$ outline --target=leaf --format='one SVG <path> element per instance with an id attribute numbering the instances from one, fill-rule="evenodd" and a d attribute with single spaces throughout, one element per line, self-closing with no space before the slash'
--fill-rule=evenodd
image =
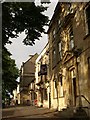
<path id="1" fill-rule="evenodd" d="M 47 7 L 43 7 L 43 5 L 39 6 L 36 6 L 34 2 L 4 2 L 2 5 L 2 29 L 3 27 L 2 31 L 3 35 L 2 33 L 3 42 L 2 42 L 4 46 L 7 43 L 12 43 L 9 40 L 9 38 L 17 38 L 19 33 L 21 33 L 25 31 L 26 37 L 23 41 L 25 45 L 31 45 L 35 44 L 35 40 L 40 39 L 41 35 L 41 33 L 45 33 L 44 25 L 45 27 L 48 23 L 48 17 L 43 14 L 44 11 L 47 10 Z"/>

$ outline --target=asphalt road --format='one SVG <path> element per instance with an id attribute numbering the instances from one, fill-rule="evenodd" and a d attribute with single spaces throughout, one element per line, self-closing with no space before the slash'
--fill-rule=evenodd
<path id="1" fill-rule="evenodd" d="M 17 107 L 6 108 L 2 110 L 2 120 L 29 120 L 31 118 L 40 118 L 38 119 L 43 118 L 56 118 L 56 116 L 54 116 L 54 113 L 56 113 L 55 110 L 52 110 L 44 108 L 40 108 L 33 106 L 26 106 L 20 107 L 21 106 Z"/>
<path id="2" fill-rule="evenodd" d="M 73 113 L 72 109 L 61 111 L 63 112 L 58 112 L 52 109 L 40 108 L 33 106 L 16 106 L 18 107 L 14 106 L 16 107 L 7 108 L 3 109 L 2 112 L 2 120 L 28 120 L 33 119 L 31 120 L 39 118 L 38 119 L 40 120 L 45 119 L 54 120 L 52 119 L 67 120 L 78 120 L 79 117 L 79 120 L 90 120 L 90 116 L 89 118 L 85 113 L 86 112 L 85 111 L 76 113 L 77 114 L 70 114 Z M 85 115 L 84 117 L 84 113 Z"/>

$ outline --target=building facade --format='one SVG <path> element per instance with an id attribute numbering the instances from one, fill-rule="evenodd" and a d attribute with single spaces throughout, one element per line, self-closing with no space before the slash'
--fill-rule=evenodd
<path id="1" fill-rule="evenodd" d="M 35 79 L 35 60 L 36 60 L 38 56 L 37 52 L 36 54 L 31 56 L 30 59 L 29 59 L 24 63 L 22 64 L 20 72 L 20 104 L 27 105 L 25 104 L 30 104 L 30 102 L 33 102 L 31 101 L 35 99 L 33 97 L 34 95 L 33 96 L 34 92 L 31 92 L 31 87 L 30 87 L 32 83 Z"/>
<path id="2" fill-rule="evenodd" d="M 44 107 L 49 108 L 50 102 L 50 94 L 49 90 L 50 92 L 49 81 L 49 66 L 48 68 L 49 62 L 49 58 L 48 53 L 49 47 L 48 42 L 47 44 L 39 55 L 37 59 L 36 60 L 36 70 L 35 74 L 36 80 L 36 85 L 35 89 L 36 87 L 37 101 L 37 105 L 40 107 Z"/>
<path id="3" fill-rule="evenodd" d="M 55 109 L 61 110 L 64 108 L 79 106 L 87 106 L 89 105 L 90 97 L 90 81 L 89 83 L 90 77 L 90 11 L 90 2 L 88 3 L 81 2 L 74 3 L 76 2 L 69 3 L 71 2 L 65 3 L 59 2 L 56 7 L 54 13 L 54 14 L 51 20 L 48 31 L 49 45 L 49 73 L 51 89 L 51 107 Z"/>
<path id="4" fill-rule="evenodd" d="M 13 96 L 14 104 L 19 105 L 20 103 L 20 89 L 19 91 L 20 86 L 18 82 L 17 87 L 17 89 L 13 90 Z"/>
<path id="5" fill-rule="evenodd" d="M 31 100 L 30 105 L 36 105 L 38 104 L 34 102 L 37 100 L 37 95 L 35 89 L 35 79 L 34 79 L 30 82 L 28 90 L 29 92 L 30 102 Z"/>

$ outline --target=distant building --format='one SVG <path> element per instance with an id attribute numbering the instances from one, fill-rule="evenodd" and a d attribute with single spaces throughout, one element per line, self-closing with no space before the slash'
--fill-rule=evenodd
<path id="1" fill-rule="evenodd" d="M 36 60 L 38 56 L 37 52 L 36 54 L 31 56 L 26 62 L 22 64 L 20 71 L 20 104 L 26 105 L 27 104 L 32 101 L 30 95 L 31 97 L 29 87 L 31 83 L 35 78 L 35 60 Z"/>
<path id="2" fill-rule="evenodd" d="M 19 106 L 20 102 L 20 91 L 19 90 L 20 86 L 18 82 L 17 87 L 14 91 L 13 89 L 13 97 L 11 102 L 14 102 L 12 103 L 11 104 L 11 105 L 15 105 L 18 104 Z"/>
<path id="3" fill-rule="evenodd" d="M 40 107 L 44 107 L 49 108 L 50 100 L 49 96 L 51 95 L 49 95 L 50 91 L 49 93 L 50 89 L 49 84 L 49 65 L 48 67 L 49 63 L 49 57 L 48 53 L 49 51 L 49 47 L 48 42 L 47 44 L 41 52 L 36 60 L 36 73 L 35 71 L 36 84 L 35 89 L 36 87 L 37 101 L 37 105 Z"/>
<path id="4" fill-rule="evenodd" d="M 35 78 L 34 78 L 29 85 L 29 89 L 30 101 L 31 101 L 30 104 L 32 105 L 36 105 L 35 100 L 37 100 L 37 95 L 35 89 Z"/>

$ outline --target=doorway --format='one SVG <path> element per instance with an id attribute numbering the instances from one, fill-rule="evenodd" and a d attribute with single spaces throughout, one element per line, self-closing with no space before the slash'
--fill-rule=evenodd
<path id="1" fill-rule="evenodd" d="M 77 96 L 76 89 L 76 77 L 72 79 L 73 86 L 72 84 L 73 88 L 72 86 L 73 91 L 72 89 L 73 93 L 73 105 L 76 106 L 76 94 Z"/>
<path id="2" fill-rule="evenodd" d="M 72 106 L 76 106 L 76 100 L 77 92 L 76 79 L 76 73 L 75 69 L 73 69 L 70 71 L 71 75 L 71 83 L 70 81 L 71 85 L 71 102 Z"/>
<path id="3" fill-rule="evenodd" d="M 41 107 L 43 107 L 43 89 L 41 89 Z"/>

